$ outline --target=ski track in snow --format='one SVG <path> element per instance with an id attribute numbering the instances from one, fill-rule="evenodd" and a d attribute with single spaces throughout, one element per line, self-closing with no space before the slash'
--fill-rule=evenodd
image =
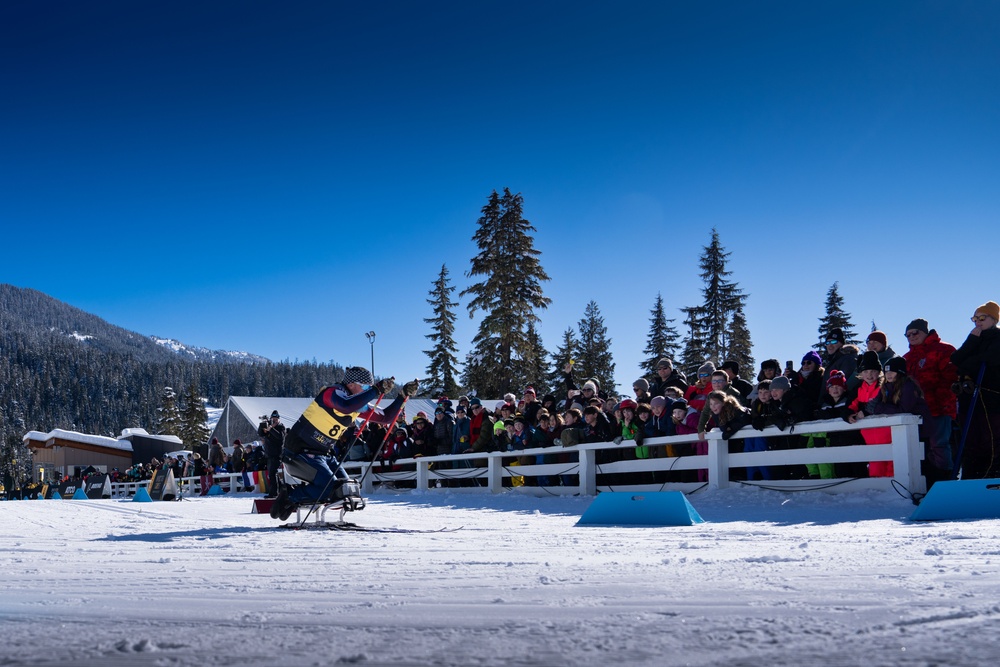
<path id="1" fill-rule="evenodd" d="M 197 498 L 175 503 L 142 504 L 125 501 L 34 501 L 0 503 L 0 631 L 5 640 L 0 665 L 547 665 L 956 665 L 993 665 L 1000 622 L 1000 546 L 996 538 L 999 520 L 910 524 L 911 505 L 890 492 L 831 496 L 738 488 L 696 494 L 689 499 L 708 523 L 693 526 L 652 528 L 574 527 L 590 498 L 534 498 L 510 493 L 495 497 L 457 493 L 376 493 L 352 519 L 365 527 L 464 528 L 449 533 L 380 533 L 281 530 L 267 515 L 250 514 L 250 497 Z"/>

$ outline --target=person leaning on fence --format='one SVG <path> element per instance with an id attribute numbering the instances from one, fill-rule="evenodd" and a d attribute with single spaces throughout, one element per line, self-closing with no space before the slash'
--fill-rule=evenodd
<path id="1" fill-rule="evenodd" d="M 749 411 L 741 404 L 740 400 L 732 395 L 720 390 L 714 390 L 709 394 L 708 405 L 711 415 L 708 424 L 709 429 L 720 428 L 723 440 L 730 440 L 738 431 L 751 424 Z"/>
<path id="2" fill-rule="evenodd" d="M 923 425 L 925 447 L 924 472 L 929 488 L 935 481 L 950 480 L 953 475 L 953 458 L 951 442 L 954 421 L 957 416 L 957 402 L 951 387 L 958 375 L 958 370 L 951 360 L 957 348 L 941 340 L 936 330 L 930 329 L 926 320 L 917 317 L 903 331 L 909 343 L 909 349 L 903 357 L 909 374 L 923 390 L 929 413 Z"/>
<path id="3" fill-rule="evenodd" d="M 849 404 L 846 377 L 841 371 L 834 371 L 830 376 L 827 382 L 827 390 L 814 416 L 816 420 L 827 420 L 838 419 L 849 423 L 852 413 Z M 834 477 L 841 478 L 850 478 L 867 477 L 867 464 L 855 462 L 832 464 L 832 469 L 825 468 L 825 464 L 818 464 L 820 478 Z M 828 445 L 834 447 L 864 444 L 862 437 L 857 430 L 827 432 L 826 436 Z"/>
<path id="4" fill-rule="evenodd" d="M 771 418 L 775 427 L 782 431 L 790 431 L 787 435 L 778 436 L 769 439 L 769 449 L 786 450 L 805 446 L 798 434 L 792 433 L 796 424 L 811 420 L 816 403 L 797 386 L 793 386 L 787 377 L 781 376 L 771 381 L 771 401 L 774 405 Z M 808 474 L 804 464 L 772 467 L 772 475 L 777 478 L 792 479 L 802 479 Z"/>
<path id="5" fill-rule="evenodd" d="M 930 417 L 929 409 L 922 390 L 916 381 L 907 375 L 907 364 L 905 358 L 897 356 L 889 360 L 883 368 L 884 381 L 876 397 L 868 404 L 866 412 L 876 415 L 887 414 L 912 414 L 920 416 L 926 425 Z M 888 476 L 892 476 L 893 471 L 892 462 L 888 462 Z M 937 480 L 928 478 L 928 488 Z"/>
<path id="6" fill-rule="evenodd" d="M 876 400 L 884 380 L 881 365 L 878 360 L 878 354 L 870 350 L 863 353 L 859 368 L 860 375 L 862 382 L 858 388 L 857 397 L 849 404 L 852 414 L 849 421 L 854 423 L 868 415 L 872 414 L 869 405 L 872 401 Z M 883 427 L 861 429 L 861 434 L 867 445 L 891 444 L 891 428 Z M 883 460 L 870 462 L 868 467 L 869 477 L 893 477 L 892 461 Z"/>
<path id="7" fill-rule="evenodd" d="M 961 470 L 962 479 L 995 478 L 1000 476 L 1000 330 L 997 325 L 1000 314 L 1000 305 L 993 301 L 989 301 L 976 309 L 972 318 L 974 327 L 958 350 L 951 356 L 959 372 L 959 380 L 955 385 L 958 395 L 960 423 L 964 424 L 971 411 L 971 421 L 962 451 Z M 976 384 L 981 372 L 983 377 L 977 389 Z"/>
<path id="8" fill-rule="evenodd" d="M 761 431 L 768 426 L 773 426 L 773 411 L 777 403 L 772 401 L 771 389 L 772 379 L 761 379 L 755 387 L 756 396 L 751 403 L 750 412 L 751 424 L 755 430 Z M 744 452 L 755 452 L 766 451 L 768 447 L 767 438 L 756 435 L 744 439 Z M 746 469 L 747 479 L 751 481 L 760 480 L 770 480 L 772 477 L 770 468 L 765 466 L 751 466 Z M 778 367 L 776 362 L 775 368 L 777 372 Z"/>

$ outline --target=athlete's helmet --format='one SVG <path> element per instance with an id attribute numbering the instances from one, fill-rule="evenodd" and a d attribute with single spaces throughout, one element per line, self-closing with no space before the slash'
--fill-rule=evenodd
<path id="1" fill-rule="evenodd" d="M 370 385 L 374 384 L 374 379 L 371 373 L 368 369 L 361 367 L 350 367 L 345 370 L 343 382 L 344 385 L 355 383 L 362 385 Z"/>

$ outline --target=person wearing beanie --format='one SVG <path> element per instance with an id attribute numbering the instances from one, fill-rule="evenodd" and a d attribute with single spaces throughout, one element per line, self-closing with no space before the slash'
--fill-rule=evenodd
<path id="1" fill-rule="evenodd" d="M 671 436 L 676 434 L 671 418 L 671 414 L 670 406 L 672 402 L 662 396 L 653 396 L 649 402 L 651 413 L 646 434 L 648 437 Z M 667 456 L 674 456 L 668 452 L 672 451 L 672 446 L 667 446 Z"/>
<path id="2" fill-rule="evenodd" d="M 910 347 L 904 355 L 908 373 L 922 389 L 928 406 L 929 416 L 924 422 L 922 430 L 925 437 L 925 474 L 927 478 L 928 488 L 936 481 L 951 479 L 954 464 L 951 440 L 954 421 L 957 417 L 957 402 L 951 387 L 959 371 L 951 359 L 957 348 L 942 340 L 935 329 L 923 330 L 924 320 L 913 320 L 920 323 L 921 327 L 910 327 L 903 331 Z"/>
<path id="3" fill-rule="evenodd" d="M 812 419 L 816 406 L 816 400 L 803 394 L 800 386 L 793 386 L 787 377 L 781 376 L 771 381 L 770 386 L 771 399 L 770 422 L 782 432 L 796 424 Z M 773 466 L 770 471 L 773 477 L 781 479 L 803 479 L 808 474 L 805 465 Z M 805 445 L 800 435 L 789 433 L 790 434 L 769 438 L 769 448 L 774 449 L 789 449 L 801 447 Z M 819 373 L 813 373 L 814 378 L 821 380 L 823 376 Z"/>
<path id="4" fill-rule="evenodd" d="M 797 393 L 811 404 L 809 410 L 810 414 L 818 405 L 825 387 L 826 371 L 822 364 L 822 359 L 816 351 L 810 350 L 803 356 L 800 369 L 793 379 L 792 383 L 798 391 Z"/>
<path id="5" fill-rule="evenodd" d="M 281 423 L 280 416 L 277 410 L 273 410 L 269 418 L 261 422 L 258 427 L 257 433 L 263 442 L 263 453 L 266 458 L 266 498 L 276 498 L 278 491 L 277 474 L 282 450 L 287 430 L 285 426 Z"/>
<path id="6" fill-rule="evenodd" d="M 852 393 L 860 382 L 855 376 L 860 350 L 855 344 L 846 344 L 846 338 L 842 329 L 835 328 L 830 330 L 824 342 L 826 355 L 822 362 L 824 368 L 823 381 L 820 386 L 817 401 L 821 401 L 826 392 L 826 383 L 833 371 L 841 371 L 848 380 L 847 392 Z"/>
<path id="7" fill-rule="evenodd" d="M 848 421 L 854 423 L 873 413 L 874 403 L 877 399 L 884 380 L 877 353 L 868 349 L 864 354 L 859 365 L 859 370 L 862 381 L 858 388 L 857 395 L 855 399 L 849 403 L 850 415 Z M 871 445 L 891 443 L 891 431 L 889 427 L 863 428 L 861 434 L 866 444 Z M 870 461 L 868 468 L 869 477 L 893 477 L 892 461 Z"/>
<path id="8" fill-rule="evenodd" d="M 684 395 L 685 400 L 688 402 L 690 407 L 701 413 L 706 404 L 708 394 L 712 391 L 711 378 L 716 369 L 712 361 L 708 361 L 698 368 L 697 377 L 694 383 L 689 386 Z"/>
<path id="9" fill-rule="evenodd" d="M 644 378 L 639 378 L 633 383 L 633 387 L 636 403 L 644 403 L 649 404 L 653 397 L 649 391 L 650 383 Z"/>
<path id="10" fill-rule="evenodd" d="M 765 378 L 760 380 L 753 391 L 755 395 L 750 405 L 750 422 L 755 430 L 761 430 L 774 425 L 773 412 L 778 403 L 772 401 L 771 389 L 772 379 Z M 756 436 L 744 438 L 744 452 L 752 452 L 765 451 L 769 448 L 767 438 Z M 772 479 L 771 468 L 766 466 L 751 466 L 746 469 L 747 481 L 766 480 Z M 780 368 L 774 359 L 776 371 Z M 788 378 L 782 378 L 787 384 Z"/>
<path id="11" fill-rule="evenodd" d="M 877 352 L 880 362 L 884 365 L 890 359 L 897 356 L 894 350 L 889 346 L 886 334 L 880 331 L 872 331 L 866 340 L 867 350 Z"/>
<path id="12" fill-rule="evenodd" d="M 665 357 L 658 361 L 655 369 L 656 375 L 651 383 L 649 390 L 650 394 L 654 396 L 665 396 L 666 388 L 672 386 L 678 389 L 681 395 L 686 391 L 689 385 L 685 375 L 673 367 L 673 361 Z"/>
<path id="13" fill-rule="evenodd" d="M 815 414 L 815 419 L 820 420 L 836 419 L 850 422 L 851 413 L 847 393 L 847 377 L 842 371 L 836 370 L 831 373 L 827 383 L 826 391 Z M 867 464 L 855 462 L 850 463 L 822 464 L 815 465 L 815 471 L 821 479 L 838 478 L 854 478 L 867 476 Z M 815 446 L 846 446 L 864 443 L 858 431 L 832 431 L 824 434 L 812 434 Z M 826 443 L 819 443 L 821 435 Z"/>
<path id="14" fill-rule="evenodd" d="M 1000 330 L 997 325 L 1000 314 L 1000 305 L 993 301 L 989 301 L 976 309 L 972 318 L 974 326 L 961 347 L 953 354 L 952 359 L 959 371 L 959 380 L 956 387 L 959 393 L 959 417 L 964 421 L 968 416 L 971 420 L 959 463 L 962 479 L 975 479 L 1000 477 Z M 981 373 L 981 379 L 974 405 L 972 391 L 966 390 L 973 388 Z"/>
<path id="15" fill-rule="evenodd" d="M 887 362 L 884 368 L 884 381 L 877 397 L 870 405 L 870 413 L 875 415 L 892 414 L 913 414 L 921 416 L 925 423 L 931 417 L 922 391 L 918 384 L 906 374 L 907 363 L 903 357 L 895 357 Z M 928 489 L 936 480 L 933 474 L 928 474 L 925 466 L 925 473 L 927 477 Z M 893 476 L 893 462 L 887 462 L 886 476 Z"/>

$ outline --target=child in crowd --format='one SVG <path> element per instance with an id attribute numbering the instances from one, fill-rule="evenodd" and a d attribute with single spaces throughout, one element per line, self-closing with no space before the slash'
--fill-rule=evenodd
<path id="1" fill-rule="evenodd" d="M 869 350 L 863 354 L 859 369 L 862 382 L 858 389 L 858 396 L 849 406 L 852 413 L 849 419 L 849 423 L 854 423 L 872 413 L 869 404 L 876 399 L 880 391 L 884 378 L 881 365 L 876 352 Z M 889 427 L 877 427 L 861 429 L 861 434 L 867 445 L 886 444 L 891 443 L 891 431 Z M 869 477 L 893 477 L 893 466 L 892 461 L 871 461 L 868 467 Z"/>

